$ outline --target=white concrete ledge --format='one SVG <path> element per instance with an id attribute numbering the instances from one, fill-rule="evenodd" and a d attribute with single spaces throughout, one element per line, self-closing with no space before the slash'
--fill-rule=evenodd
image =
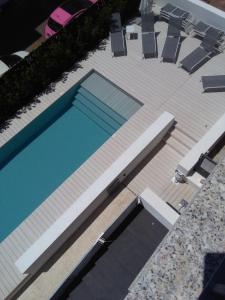
<path id="1" fill-rule="evenodd" d="M 225 132 L 225 113 L 211 128 L 201 139 L 187 154 L 180 162 L 177 167 L 178 172 L 179 171 L 186 176 L 188 176 L 193 169 L 197 162 L 198 162 L 200 155 L 205 153 L 212 148 L 215 144 Z"/>
<path id="2" fill-rule="evenodd" d="M 152 191 L 148 188 L 147 187 L 141 195 L 140 194 L 141 201 L 145 209 L 151 214 L 162 224 L 169 230 L 172 229 L 173 226 L 179 217 L 179 214 L 174 210 L 164 201 Z"/>
<path id="3" fill-rule="evenodd" d="M 127 150 L 101 175 L 78 199 L 76 199 L 72 206 L 65 211 L 57 220 L 57 221 L 48 228 L 44 233 L 15 263 L 16 267 L 20 270 L 21 273 L 35 273 L 63 244 L 72 234 L 104 200 L 108 195 L 113 186 L 123 181 L 126 177 L 149 153 L 163 138 L 174 123 L 174 116 L 167 112 L 164 112 L 137 140 L 133 142 Z"/>

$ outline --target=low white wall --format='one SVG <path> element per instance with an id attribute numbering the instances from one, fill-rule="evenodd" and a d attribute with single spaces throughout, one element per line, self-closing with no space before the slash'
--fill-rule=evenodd
<path id="1" fill-rule="evenodd" d="M 70 208 L 65 211 L 49 229 L 45 231 L 43 235 L 15 262 L 15 264 L 21 273 L 34 273 L 53 255 L 72 234 L 104 200 L 108 195 L 107 190 L 112 182 L 116 179 L 121 183 L 126 177 L 136 166 L 163 138 L 174 123 L 174 116 L 167 112 L 164 112 L 136 141 L 132 143 L 128 149 L 93 183 L 73 204 Z"/>
<path id="2" fill-rule="evenodd" d="M 173 226 L 179 217 L 179 214 L 174 210 L 164 201 L 161 198 L 148 188 L 147 187 L 141 195 L 140 194 L 141 201 L 145 209 L 151 214 L 162 224 L 169 230 L 172 229 Z"/>
<path id="3" fill-rule="evenodd" d="M 186 176 L 188 176 L 191 172 L 198 161 L 201 154 L 203 154 L 207 152 L 219 139 L 224 133 L 225 131 L 225 113 L 211 128 L 200 140 L 187 154 L 180 162 L 177 167 L 178 172 L 179 171 Z"/>
<path id="4" fill-rule="evenodd" d="M 198 0 L 156 0 L 156 4 L 160 6 L 162 6 L 166 4 L 166 3 L 170 3 L 183 9 L 191 13 L 195 18 L 203 21 L 220 29 L 224 31 L 225 31 L 225 12 L 214 7 L 202 1 Z"/>

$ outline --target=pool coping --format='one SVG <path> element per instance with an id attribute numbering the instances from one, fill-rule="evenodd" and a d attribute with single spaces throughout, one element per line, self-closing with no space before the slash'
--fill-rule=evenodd
<path id="1" fill-rule="evenodd" d="M 121 155 L 101 176 L 97 178 L 95 182 L 64 212 L 41 236 L 38 240 L 35 241 L 32 246 L 14 263 L 21 273 L 34 273 L 57 251 L 68 238 L 94 210 L 109 194 L 107 190 L 111 190 L 111 186 L 117 186 L 126 178 L 133 169 L 163 138 L 174 123 L 174 116 L 167 112 L 164 112 L 154 123 L 150 125 L 138 139 L 128 148 Z"/>

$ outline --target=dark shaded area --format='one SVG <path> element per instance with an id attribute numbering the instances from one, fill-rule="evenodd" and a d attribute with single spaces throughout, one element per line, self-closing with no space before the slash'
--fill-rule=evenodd
<path id="1" fill-rule="evenodd" d="M 1 57 L 1 61 L 3 61 L 9 68 L 14 66 L 16 63 L 20 62 L 22 58 L 19 56 L 14 54 L 12 55 L 8 55 Z"/>
<path id="2" fill-rule="evenodd" d="M 223 134 L 222 135 L 217 142 L 213 147 L 208 154 L 210 158 L 214 159 L 215 156 L 221 151 L 225 144 L 225 133 Z"/>
<path id="3" fill-rule="evenodd" d="M 63 26 L 55 21 L 50 17 L 48 20 L 47 25 L 48 23 L 48 25 L 53 31 L 57 32 L 63 28 Z"/>
<path id="4" fill-rule="evenodd" d="M 10 119 L 14 117 L 20 117 L 21 112 L 25 111 L 35 104 L 38 99 L 37 95 L 41 93 L 48 93 L 52 88 L 52 82 L 59 80 L 66 81 L 67 74 L 63 73 L 80 68 L 80 61 L 88 58 L 89 54 L 97 49 L 101 50 L 105 49 L 105 43 L 104 39 L 108 37 L 110 25 L 110 17 L 113 11 L 119 11 L 121 15 L 122 23 L 134 17 L 137 13 L 139 4 L 139 0 L 133 0 L 131 4 L 128 0 L 108 0 L 104 6 L 98 6 L 94 5 L 77 18 L 75 22 L 71 22 L 64 28 L 55 35 L 50 38 L 33 51 L 19 63 L 5 73 L 0 79 L 0 130 L 4 130 L 10 123 Z"/>
<path id="5" fill-rule="evenodd" d="M 64 294 L 60 293 L 60 297 L 55 296 L 51 299 L 70 299 L 101 300 L 105 299 L 110 300 L 124 299 L 128 292 L 128 288 L 137 275 L 163 238 L 167 232 L 167 229 L 145 210 L 139 204 L 120 226 L 111 235 L 106 242 L 94 256 L 92 260 L 74 279 L 68 286 L 66 281 L 64 284 Z"/>
<path id="6" fill-rule="evenodd" d="M 69 0 L 65 2 L 61 7 L 70 14 L 72 15 L 80 11 L 81 10 L 89 8 L 92 4 L 89 0 L 75 0 L 77 1 L 71 0 Z"/>
<path id="7" fill-rule="evenodd" d="M 10 54 L 20 50 L 24 50 L 41 36 L 35 29 L 40 23 L 44 22 L 56 7 L 64 1 L 60 0 L 22 0 L 18 1 L 14 0 L 9 2 L 4 8 L 0 14 L 0 56 Z"/>
<path id="8" fill-rule="evenodd" d="M 225 253 L 207 253 L 205 257 L 204 278 L 203 285 L 204 289 L 202 293 L 199 298 L 199 300 L 221 300 L 225 299 Z M 217 285 L 220 284 L 224 285 L 224 295 L 219 294 L 221 293 L 216 292 L 216 285 Z"/>

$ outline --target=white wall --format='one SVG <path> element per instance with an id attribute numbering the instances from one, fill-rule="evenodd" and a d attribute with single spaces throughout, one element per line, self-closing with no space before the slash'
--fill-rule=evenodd
<path id="1" fill-rule="evenodd" d="M 179 217 L 179 214 L 174 210 L 164 201 L 161 198 L 148 188 L 147 187 L 141 195 L 140 194 L 140 199 L 145 209 L 152 215 L 162 224 L 169 230 L 172 229 L 173 226 Z"/>
<path id="2" fill-rule="evenodd" d="M 192 171 L 194 167 L 198 161 L 202 153 L 203 154 L 204 154 L 212 148 L 218 141 L 221 138 L 225 131 L 225 113 L 209 130 L 200 140 L 199 142 L 194 145 L 194 146 L 179 163 L 176 170 L 180 171 L 183 175 L 188 176 Z"/>

